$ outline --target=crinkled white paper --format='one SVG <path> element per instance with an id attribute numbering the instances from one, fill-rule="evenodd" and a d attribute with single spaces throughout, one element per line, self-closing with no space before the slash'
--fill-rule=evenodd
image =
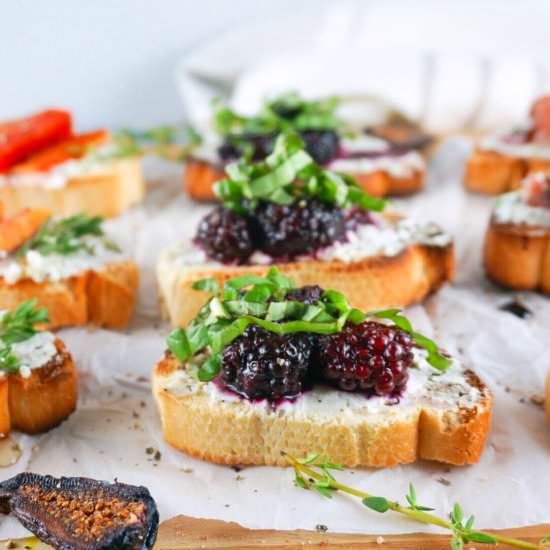
<path id="1" fill-rule="evenodd" d="M 356 501 L 340 494 L 329 500 L 293 486 L 291 470 L 251 466 L 240 471 L 195 460 L 165 445 L 150 389 L 149 378 L 152 367 L 164 349 L 164 338 L 170 328 L 159 317 L 153 264 L 162 246 L 192 236 L 196 222 L 208 207 L 195 205 L 181 193 L 178 167 L 156 162 L 148 166 L 151 179 L 146 203 L 107 225 L 131 249 L 141 268 L 141 286 L 136 315 L 127 331 L 116 332 L 83 328 L 60 331 L 78 366 L 80 396 L 78 410 L 61 426 L 42 436 L 32 437 L 14 434 L 26 451 L 17 465 L 1 471 L 2 479 L 24 470 L 57 475 L 81 475 L 146 485 L 157 500 L 163 520 L 177 514 L 237 521 L 249 527 L 313 529 L 317 524 L 326 524 L 332 531 L 395 532 L 416 530 L 420 527 L 389 514 L 383 515 L 368 511 Z M 485 280 L 480 263 L 480 250 L 491 199 L 464 193 L 461 183 L 461 167 L 469 145 L 456 140 L 445 143 L 432 160 L 426 191 L 409 199 L 394 201 L 394 207 L 441 224 L 456 237 L 456 280 L 422 305 L 411 308 L 409 313 L 421 330 L 434 333 L 447 348 L 461 354 L 464 362 L 478 370 L 494 393 L 494 417 L 485 452 L 477 466 L 455 468 L 433 463 L 421 463 L 381 470 L 361 469 L 342 473 L 340 479 L 375 494 L 403 501 L 410 480 L 415 484 L 419 500 L 446 515 L 456 500 L 484 527 L 509 527 L 548 521 L 550 506 L 550 427 L 546 424 L 542 408 L 532 403 L 529 397 L 542 394 L 545 375 L 550 365 L 550 301 L 536 294 L 521 295 L 534 314 L 532 320 L 521 320 L 497 308 L 516 293 L 496 289 Z M 22 530 L 11 520 L 5 518 L 0 525 L 0 537 L 15 536 Z"/>

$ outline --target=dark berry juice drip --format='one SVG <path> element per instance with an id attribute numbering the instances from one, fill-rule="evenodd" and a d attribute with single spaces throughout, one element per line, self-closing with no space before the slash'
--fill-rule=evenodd
<path id="1" fill-rule="evenodd" d="M 524 305 L 516 298 L 498 307 L 502 311 L 507 312 L 521 319 L 527 320 L 533 316 L 533 312 Z"/>

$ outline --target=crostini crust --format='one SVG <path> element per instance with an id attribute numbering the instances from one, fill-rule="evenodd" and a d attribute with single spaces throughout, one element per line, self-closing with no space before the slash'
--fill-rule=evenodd
<path id="1" fill-rule="evenodd" d="M 72 175 L 62 188 L 51 188 L 41 184 L 40 179 L 45 176 L 37 175 L 36 185 L 29 181 L 22 184 L 13 183 L 8 180 L 0 184 L 0 202 L 5 204 L 6 215 L 12 215 L 24 208 L 44 208 L 49 210 L 54 216 L 63 217 L 85 212 L 91 215 L 99 215 L 103 217 L 112 217 L 116 216 L 133 205 L 141 201 L 144 195 L 145 187 L 138 158 L 126 158 L 112 161 L 109 166 L 96 173 L 77 175 Z"/>
<path id="2" fill-rule="evenodd" d="M 125 260 L 107 263 L 99 270 L 85 270 L 76 276 L 61 280 L 38 283 L 28 279 L 23 279 L 13 284 L 9 284 L 0 276 L 0 309 L 13 309 L 24 300 L 36 298 L 39 306 L 47 307 L 49 312 L 48 328 L 85 324 L 89 323 L 108 328 L 123 328 L 127 323 L 132 313 L 138 285 L 138 269 L 134 261 Z"/>
<path id="3" fill-rule="evenodd" d="M 550 294 L 550 232 L 546 227 L 497 223 L 491 218 L 485 236 L 483 256 L 485 270 L 489 278 L 504 286 L 519 290 L 537 290 Z"/>
<path id="4" fill-rule="evenodd" d="M 227 406 L 222 399 L 215 400 L 203 395 L 178 395 L 163 387 L 163 377 L 178 367 L 175 359 L 167 354 L 154 368 L 152 380 L 153 391 L 160 414 L 165 438 L 169 444 L 195 457 L 223 464 L 263 464 L 283 466 L 288 465 L 280 451 L 300 457 L 312 452 L 329 455 L 331 460 L 347 467 L 385 467 L 412 462 L 419 458 L 430 459 L 457 465 L 471 464 L 478 461 L 489 429 L 492 404 L 491 394 L 473 372 L 469 374 L 470 382 L 480 389 L 480 398 L 471 408 L 463 409 L 450 405 L 448 409 L 426 406 L 401 410 L 398 405 L 389 408 L 379 415 L 359 415 L 353 418 L 346 415 L 315 419 L 282 414 L 262 414 L 245 401 L 239 402 L 234 406 Z"/>
<path id="5" fill-rule="evenodd" d="M 353 306 L 365 311 L 392 306 L 402 307 L 419 301 L 451 279 L 453 272 L 453 246 L 430 246 L 415 244 L 409 246 L 396 256 L 375 256 L 348 263 L 337 261 L 308 261 L 277 264 L 279 271 L 291 277 L 298 286 L 316 284 L 324 288 L 335 289 L 345 294 Z M 174 325 L 183 326 L 194 317 L 207 298 L 206 293 L 192 289 L 192 283 L 198 279 L 213 277 L 221 286 L 227 279 L 244 274 L 265 275 L 270 266 L 261 265 L 245 266 L 195 266 L 175 268 L 164 251 L 157 264 L 157 277 L 161 309 Z"/>

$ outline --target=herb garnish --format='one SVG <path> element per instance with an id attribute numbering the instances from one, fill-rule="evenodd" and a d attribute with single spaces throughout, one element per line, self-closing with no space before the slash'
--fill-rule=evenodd
<path id="1" fill-rule="evenodd" d="M 337 129 L 342 127 L 343 123 L 337 116 L 335 111 L 339 103 L 339 98 L 334 96 L 312 100 L 306 100 L 295 92 L 290 92 L 264 102 L 258 114 L 253 116 L 247 116 L 237 113 L 218 99 L 213 101 L 214 113 L 213 121 L 216 130 L 231 141 L 238 141 L 239 135 L 247 135 L 277 133 L 285 130 L 326 129 Z"/>
<path id="2" fill-rule="evenodd" d="M 529 550 L 538 550 L 550 548 L 547 536 L 535 544 L 497 534 L 477 530 L 473 528 L 474 516 L 465 519 L 463 509 L 457 502 L 449 515 L 449 520 L 430 513 L 434 509 L 418 503 L 415 487 L 409 482 L 408 492 L 405 498 L 409 505 L 402 505 L 398 502 L 389 500 L 381 496 L 376 496 L 341 483 L 334 478 L 332 471 L 340 471 L 345 470 L 342 466 L 332 463 L 325 457 L 312 453 L 303 459 L 298 459 L 286 453 L 281 453 L 293 468 L 295 476 L 294 481 L 298 487 L 315 490 L 323 497 L 331 498 L 333 493 L 339 491 L 347 493 L 361 499 L 363 505 L 372 510 L 381 513 L 390 511 L 398 513 L 408 518 L 425 524 L 429 524 L 444 528 L 451 532 L 451 550 L 462 550 L 465 544 L 472 542 L 495 545 L 502 544 Z"/>
<path id="3" fill-rule="evenodd" d="M 23 244 L 17 251 L 17 255 L 22 255 L 31 250 L 36 251 L 43 255 L 70 255 L 83 250 L 93 255 L 94 250 L 84 237 L 89 236 L 100 237 L 103 244 L 107 249 L 115 251 L 120 250 L 116 244 L 105 236 L 101 226 L 104 219 L 98 216 L 89 216 L 85 214 L 79 214 L 57 220 L 49 218 L 40 226 L 35 235 Z"/>
<path id="4" fill-rule="evenodd" d="M 312 157 L 305 151 L 303 142 L 297 134 L 286 132 L 278 135 L 273 152 L 263 161 L 253 163 L 244 157 L 226 167 L 227 178 L 219 181 L 214 185 L 214 191 L 227 207 L 239 212 L 253 209 L 260 200 L 282 204 L 290 204 L 306 197 L 315 197 L 324 202 L 336 205 L 341 208 L 348 207 L 354 204 L 366 209 L 377 211 L 383 210 L 386 204 L 386 200 L 370 195 L 361 188 L 351 176 L 325 169 L 315 163 Z"/>
<path id="5" fill-rule="evenodd" d="M 451 361 L 440 353 L 434 341 L 413 331 L 409 321 L 396 310 L 381 311 L 367 314 L 351 306 L 343 294 L 334 290 L 324 290 L 320 300 L 311 306 L 298 301 L 285 299 L 287 292 L 295 286 L 292 280 L 272 267 L 265 276 L 243 275 L 227 280 L 221 289 L 214 279 L 204 279 L 195 282 L 192 288 L 209 292 L 213 295 L 189 324 L 187 329 L 179 328 L 172 331 L 167 339 L 167 346 L 179 361 L 185 361 L 202 351 L 208 351 L 208 356 L 197 369 L 196 375 L 200 381 L 212 380 L 220 371 L 222 350 L 243 332 L 249 324 L 256 324 L 269 331 L 281 334 L 304 332 L 323 334 L 332 334 L 340 331 L 347 321 L 358 324 L 371 315 L 396 321 L 397 325 L 411 333 L 418 346 L 428 350 L 427 361 L 437 370 L 446 370 Z"/>
<path id="6" fill-rule="evenodd" d="M 30 339 L 37 331 L 34 325 L 48 322 L 48 312 L 46 308 L 42 307 L 36 307 L 38 301 L 34 298 L 20 303 L 14 310 L 5 312 L 0 318 L 0 369 L 8 372 L 12 372 L 16 371 L 19 365 L 17 358 L 12 353 L 11 345 L 20 342 Z"/>

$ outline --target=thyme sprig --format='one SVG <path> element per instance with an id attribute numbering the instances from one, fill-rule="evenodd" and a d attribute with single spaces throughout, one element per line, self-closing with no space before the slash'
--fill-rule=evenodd
<path id="1" fill-rule="evenodd" d="M 214 191 L 217 196 L 227 207 L 239 212 L 253 209 L 261 200 L 281 204 L 290 204 L 306 197 L 315 197 L 324 202 L 343 208 L 356 205 L 369 210 L 382 211 L 387 203 L 384 199 L 372 196 L 363 190 L 351 176 L 325 169 L 316 163 L 306 151 L 302 140 L 297 134 L 290 132 L 283 132 L 276 139 L 274 150 L 264 161 L 252 162 L 244 157 L 226 167 L 227 177 L 214 184 Z"/>
<path id="2" fill-rule="evenodd" d="M 41 307 L 37 307 L 37 300 L 34 298 L 21 302 L 14 310 L 4 312 L 0 317 L 0 370 L 9 372 L 13 372 L 17 370 L 19 366 L 19 362 L 16 356 L 12 352 L 12 344 L 24 341 L 29 339 L 38 332 L 36 325 L 48 322 L 48 312 L 47 308 Z"/>
<path id="3" fill-rule="evenodd" d="M 312 305 L 286 298 L 289 289 L 296 288 L 293 281 L 272 267 L 265 276 L 251 275 L 238 276 L 225 281 L 222 289 L 214 279 L 202 279 L 193 284 L 194 289 L 208 292 L 213 294 L 186 328 L 178 328 L 172 331 L 167 338 L 167 346 L 179 361 L 186 361 L 198 353 L 209 352 L 198 368 L 196 374 L 200 381 L 212 380 L 220 371 L 222 350 L 242 333 L 249 324 L 256 324 L 269 331 L 279 334 L 302 332 L 321 334 L 332 334 L 340 331 L 347 322 L 358 324 L 371 315 L 351 306 L 343 294 L 334 290 L 325 290 L 318 301 Z M 435 368 L 445 371 L 451 361 L 440 353 L 434 341 L 413 331 L 409 321 L 396 310 L 374 312 L 375 316 L 391 320 L 396 318 L 403 327 L 406 320 L 417 344 L 428 351 L 427 361 Z"/>
<path id="4" fill-rule="evenodd" d="M 282 454 L 294 470 L 294 482 L 298 487 L 314 490 L 324 497 L 331 498 L 334 493 L 338 491 L 346 493 L 359 498 L 364 506 L 379 513 L 394 512 L 421 523 L 434 525 L 448 530 L 451 535 L 450 543 L 452 550 L 462 550 L 467 543 L 474 542 L 493 545 L 504 544 L 526 550 L 548 550 L 550 545 L 546 536 L 536 544 L 493 533 L 474 529 L 474 515 L 466 519 L 461 506 L 457 502 L 453 507 L 448 519 L 429 513 L 434 509 L 418 504 L 414 486 L 410 482 L 405 499 L 409 505 L 404 505 L 381 496 L 376 496 L 339 482 L 334 477 L 331 471 L 342 471 L 342 467 L 329 461 L 326 457 L 321 457 L 313 452 L 304 459 L 298 459 L 283 451 Z"/>
<path id="5" fill-rule="evenodd" d="M 108 250 L 121 251 L 116 244 L 105 236 L 102 227 L 103 218 L 96 216 L 90 216 L 83 213 L 56 220 L 49 218 L 40 226 L 35 235 L 25 242 L 17 251 L 17 255 L 24 255 L 27 251 L 34 250 L 45 256 L 54 254 L 66 256 L 83 250 L 93 255 L 94 250 L 84 237 L 91 236 L 100 237 L 103 244 Z"/>

